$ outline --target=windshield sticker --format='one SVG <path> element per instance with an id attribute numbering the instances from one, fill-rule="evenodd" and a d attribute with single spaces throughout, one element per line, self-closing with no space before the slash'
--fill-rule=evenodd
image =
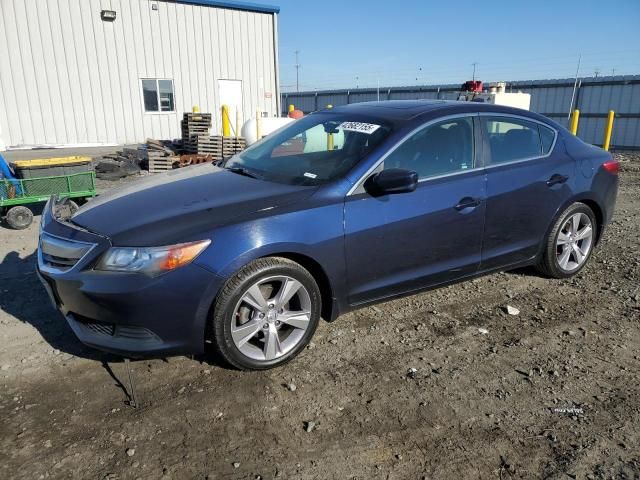
<path id="1" fill-rule="evenodd" d="M 317 178 L 317 175 L 312 173 L 306 172 L 302 175 L 305 177 L 311 178 L 313 179 Z"/>
<path id="2" fill-rule="evenodd" d="M 380 125 L 358 122 L 344 122 L 337 127 L 346 131 L 351 131 L 368 134 L 369 135 L 373 133 L 380 128 Z"/>

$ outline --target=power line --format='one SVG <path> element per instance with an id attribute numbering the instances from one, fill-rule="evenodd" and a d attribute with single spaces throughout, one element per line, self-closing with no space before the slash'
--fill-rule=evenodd
<path id="1" fill-rule="evenodd" d="M 524 71 L 529 71 L 538 70 L 543 67 L 549 67 L 553 66 L 558 67 L 553 69 L 554 78 L 557 78 L 558 70 L 565 66 L 567 67 L 567 77 L 572 77 L 568 70 L 575 64 L 575 56 L 541 57 L 539 62 L 534 58 L 529 58 L 520 60 L 493 62 L 483 62 L 483 71 L 505 71 L 509 73 L 513 72 L 514 70 L 523 71 L 522 65 L 528 67 Z M 607 54 L 604 58 L 600 58 L 598 63 L 602 63 L 602 60 L 612 62 L 614 60 L 616 64 L 627 63 L 623 60 L 634 60 L 638 58 L 634 55 L 625 54 L 622 50 L 611 54 Z M 361 80 L 366 77 L 377 78 L 382 70 L 387 72 L 386 67 L 382 67 L 367 71 L 356 65 L 350 64 L 351 69 L 358 67 L 358 75 Z M 341 75 L 325 75 L 316 73 L 314 77 L 323 81 L 334 80 L 348 80 L 353 79 L 352 73 L 345 73 Z M 446 67 L 439 69 L 429 69 L 430 75 L 447 72 L 451 74 L 462 73 L 467 69 Z M 414 66 L 404 68 L 394 68 L 392 71 L 400 75 L 403 74 L 411 75 L 416 71 Z M 582 58 L 595 64 L 597 60 L 595 56 L 605 55 L 600 53 L 596 54 L 582 54 Z M 560 61 L 547 61 L 550 59 L 565 59 Z M 476 74 L 478 62 L 474 62 L 476 67 Z M 636 51 L 640 50 L 628 50 L 627 52 Z M 306 67 L 311 66 L 306 63 Z M 316 63 L 315 67 L 320 67 Z"/>

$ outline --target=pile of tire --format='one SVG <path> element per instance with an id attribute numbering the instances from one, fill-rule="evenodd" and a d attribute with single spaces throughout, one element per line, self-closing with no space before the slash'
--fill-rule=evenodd
<path id="1" fill-rule="evenodd" d="M 105 158 L 105 157 L 94 159 L 94 166 L 97 178 L 101 179 L 114 181 L 126 177 L 139 174 L 141 169 L 137 159 L 121 156 L 116 157 L 118 158 Z"/>

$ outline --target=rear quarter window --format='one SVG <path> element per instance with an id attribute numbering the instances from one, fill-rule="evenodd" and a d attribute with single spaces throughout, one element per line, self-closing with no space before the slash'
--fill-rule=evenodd
<path id="1" fill-rule="evenodd" d="M 539 124 L 538 126 L 539 130 L 540 137 L 542 145 L 542 153 L 545 155 L 549 153 L 552 149 L 555 138 L 555 131 L 550 128 L 544 126 Z"/>

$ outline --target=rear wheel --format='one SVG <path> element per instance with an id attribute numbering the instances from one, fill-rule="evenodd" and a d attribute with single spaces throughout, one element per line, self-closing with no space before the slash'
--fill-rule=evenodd
<path id="1" fill-rule="evenodd" d="M 537 267 L 543 274 L 556 278 L 565 278 L 575 275 L 584 268 L 592 252 L 596 239 L 597 225 L 594 213 L 588 206 L 582 203 L 574 203 L 563 213 L 555 224 L 548 238 L 543 256 Z"/>
<path id="2" fill-rule="evenodd" d="M 12 228 L 18 230 L 25 229 L 32 223 L 33 219 L 33 215 L 32 211 L 28 208 L 24 206 L 14 206 L 8 210 L 5 219 L 8 225 Z"/>
<path id="3" fill-rule="evenodd" d="M 276 367 L 289 361 L 297 355 L 311 340 L 320 318 L 321 300 L 319 288 L 310 273 L 299 264 L 285 258 L 271 257 L 253 261 L 227 281 L 216 303 L 212 320 L 213 343 L 217 352 L 229 363 L 239 369 L 260 370 Z"/>

